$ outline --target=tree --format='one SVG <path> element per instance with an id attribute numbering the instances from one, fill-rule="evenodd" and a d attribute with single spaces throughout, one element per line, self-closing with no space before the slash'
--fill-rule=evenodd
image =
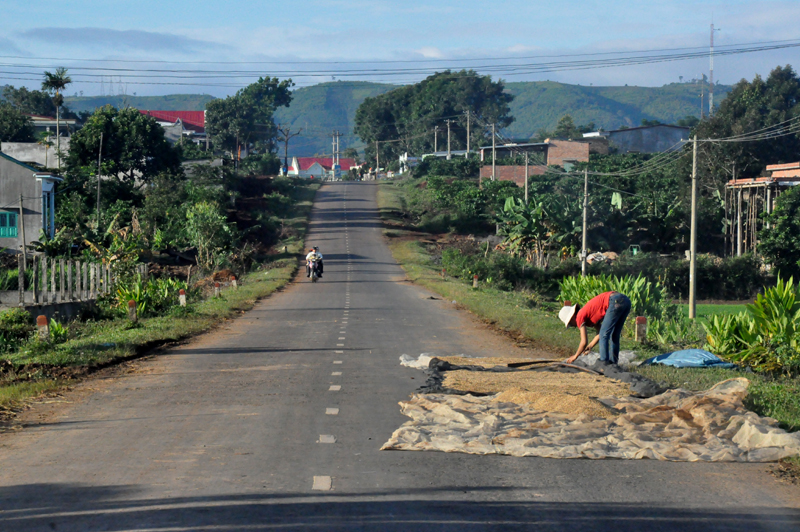
<path id="1" fill-rule="evenodd" d="M 551 133 L 545 129 L 539 130 L 533 139 L 536 142 L 542 142 L 548 138 L 577 139 L 582 138 L 584 133 L 595 131 L 596 127 L 594 122 L 579 126 L 575 125 L 574 121 L 571 115 L 565 115 L 559 120 L 555 129 Z"/>
<path id="2" fill-rule="evenodd" d="M 357 165 L 360 161 L 358 150 L 355 148 L 349 147 L 351 148 L 346 148 L 342 153 L 343 157 L 346 158 L 350 158 L 354 160 Z"/>
<path id="3" fill-rule="evenodd" d="M 71 78 L 67 75 L 67 69 L 59 66 L 54 72 L 44 71 L 44 80 L 42 83 L 42 90 L 53 94 L 53 103 L 56 109 L 56 152 L 58 163 L 59 170 L 61 166 L 60 137 L 60 109 L 63 103 L 62 91 L 72 82 Z"/>
<path id="4" fill-rule="evenodd" d="M 153 117 L 141 114 L 138 110 L 131 108 L 120 110 L 108 105 L 99 109 L 91 116 L 82 129 L 75 133 L 72 137 L 67 163 L 68 172 L 77 172 L 84 167 L 96 167 L 100 145 L 100 138 L 102 132 L 102 173 L 130 183 L 147 183 L 155 176 L 164 172 L 175 174 L 181 173 L 180 154 L 178 149 L 172 147 L 164 136 L 164 130 Z"/>
<path id="5" fill-rule="evenodd" d="M 792 276 L 800 279 L 800 240 L 798 236 L 800 232 L 800 187 L 794 187 L 777 198 L 775 210 L 768 218 L 770 227 L 762 230 L 759 249 L 767 261 L 785 278 Z"/>
<path id="6" fill-rule="evenodd" d="M 235 234 L 216 203 L 203 201 L 191 206 L 186 212 L 187 220 L 186 231 L 189 241 L 197 249 L 197 265 L 206 270 L 211 270 L 219 261 L 222 255 L 232 244 L 235 239 Z"/>
<path id="7" fill-rule="evenodd" d="M 49 167 L 48 166 L 48 158 L 49 148 L 53 146 L 53 142 L 50 139 L 51 136 L 49 131 L 38 134 L 37 144 L 44 147 L 45 151 L 45 168 Z"/>
<path id="8" fill-rule="evenodd" d="M 355 132 L 365 144 L 365 159 L 370 160 L 375 158 L 377 140 L 381 161 L 396 159 L 403 151 L 419 155 L 433 150 L 434 142 L 433 135 L 434 127 L 439 126 L 440 131 L 445 129 L 445 120 L 451 120 L 451 149 L 465 149 L 467 141 L 466 134 L 467 119 L 470 123 L 470 148 L 487 141 L 486 127 L 495 123 L 501 129 L 514 122 L 508 105 L 514 97 L 507 93 L 502 82 L 493 82 L 490 76 L 481 76 L 473 71 L 452 72 L 448 70 L 435 74 L 416 84 L 405 86 L 375 97 L 365 99 L 356 111 Z"/>
<path id="9" fill-rule="evenodd" d="M 50 117 L 55 116 L 57 111 L 52 97 L 47 92 L 35 90 L 30 90 L 25 87 L 16 88 L 9 85 L 4 88 L 2 93 L 3 98 L 23 113 Z M 78 116 L 66 107 L 62 106 L 61 116 L 69 118 L 78 118 Z"/>
<path id="10" fill-rule="evenodd" d="M 0 102 L 0 142 L 34 142 L 34 131 L 31 119 L 21 113 L 14 107 L 10 104 L 6 102 Z"/>
<path id="11" fill-rule="evenodd" d="M 238 91 L 235 95 L 209 102 L 206 107 L 207 132 L 210 136 L 214 145 L 230 152 L 235 159 L 242 146 L 248 147 L 252 144 L 260 142 L 266 152 L 274 152 L 278 131 L 273 119 L 274 112 L 277 107 L 289 106 L 291 99 L 291 89 L 294 85 L 291 80 L 280 81 L 276 78 L 259 78 L 258 81 Z"/>
<path id="12" fill-rule="evenodd" d="M 695 131 L 699 138 L 723 138 L 755 131 L 800 117 L 800 78 L 790 65 L 775 68 L 765 80 L 757 76 L 750 82 L 743 80 L 736 84 L 712 117 L 700 122 Z M 723 171 L 731 172 L 735 164 L 737 177 L 744 178 L 757 177 L 765 169 L 766 165 L 796 161 L 800 146 L 800 135 L 794 134 L 752 142 L 703 143 L 702 159 L 707 163 L 702 172 L 710 174 L 719 174 Z"/>

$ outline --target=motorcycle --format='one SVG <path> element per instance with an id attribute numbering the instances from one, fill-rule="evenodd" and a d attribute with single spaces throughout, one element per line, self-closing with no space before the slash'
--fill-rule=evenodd
<path id="1" fill-rule="evenodd" d="M 310 269 L 310 275 L 312 283 L 316 283 L 319 277 L 318 266 L 318 261 L 314 260 L 316 261 L 311 261 L 308 265 Z"/>

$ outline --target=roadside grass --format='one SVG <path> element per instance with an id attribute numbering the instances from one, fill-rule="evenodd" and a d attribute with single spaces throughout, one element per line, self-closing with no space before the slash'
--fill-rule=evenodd
<path id="1" fill-rule="evenodd" d="M 31 341 L 18 351 L 2 357 L 18 368 L 33 367 L 30 380 L 22 379 L 15 373 L 0 377 L 0 409 L 12 410 L 32 398 L 57 389 L 67 381 L 52 379 L 49 374 L 58 374 L 64 368 L 95 368 L 140 356 L 155 347 L 185 339 L 210 330 L 220 323 L 252 308 L 258 300 L 268 296 L 286 285 L 297 271 L 299 254 L 302 254 L 309 216 L 319 184 L 312 184 L 299 190 L 296 197 L 297 201 L 283 225 L 292 228 L 291 234 L 277 245 L 275 249 L 286 249 L 242 278 L 237 289 L 225 288 L 219 298 L 211 298 L 192 304 L 185 308 L 173 307 L 166 315 L 142 319 L 134 325 L 125 318 L 70 324 L 74 337 L 60 345 L 47 342 Z"/>
<path id="2" fill-rule="evenodd" d="M 488 288 L 473 289 L 470 285 L 460 280 L 451 278 L 441 279 L 440 272 L 422 243 L 417 240 L 412 232 L 389 228 L 385 233 L 391 233 L 388 243 L 395 259 L 407 273 L 408 279 L 443 296 L 447 300 L 456 302 L 499 329 L 522 335 L 533 342 L 536 346 L 562 356 L 572 355 L 580 339 L 576 329 L 565 330 L 557 315 L 558 303 L 539 303 L 537 298 L 521 292 L 506 292 Z M 752 382 L 746 402 L 749 409 L 759 414 L 776 419 L 785 430 L 800 431 L 800 378 L 771 378 L 764 375 L 735 370 L 676 368 L 661 366 L 640 366 L 635 371 L 665 385 L 696 391 L 705 390 L 724 380 L 740 377 L 747 377 Z M 378 205 L 381 213 L 391 213 L 400 202 L 395 196 L 402 193 L 399 187 L 383 182 L 378 191 Z M 623 337 L 621 349 L 635 349 L 642 359 L 663 352 L 652 346 L 643 346 Z M 737 312 L 744 309 L 742 305 L 701 305 L 706 314 L 722 306 L 722 311 Z"/>

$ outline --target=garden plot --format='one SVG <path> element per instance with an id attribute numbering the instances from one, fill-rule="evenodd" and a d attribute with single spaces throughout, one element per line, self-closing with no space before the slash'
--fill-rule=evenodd
<path id="1" fill-rule="evenodd" d="M 693 393 L 682 389 L 670 390 L 646 399 L 631 397 L 627 386 L 617 381 L 585 373 L 446 371 L 442 389 L 454 392 L 416 394 L 408 401 L 400 402 L 402 413 L 411 418 L 392 435 L 382 450 L 419 450 L 559 458 L 589 458 L 652 459 L 676 461 L 715 461 L 768 462 L 800 454 L 800 434 L 792 434 L 780 429 L 775 421 L 749 411 L 742 405 L 750 382 L 744 378 L 727 380 L 702 393 Z M 488 395 L 454 395 L 470 388 L 476 393 L 492 393 Z"/>

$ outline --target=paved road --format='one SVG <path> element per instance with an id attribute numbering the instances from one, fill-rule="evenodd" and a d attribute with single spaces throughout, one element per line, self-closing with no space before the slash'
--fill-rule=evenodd
<path id="1" fill-rule="evenodd" d="M 218 332 L 139 364 L 118 378 L 90 381 L 68 396 L 69 404 L 41 405 L 26 429 L 0 437 L 0 530 L 133 530 L 162 531 L 296 529 L 341 530 L 704 530 L 799 530 L 798 489 L 777 484 L 762 465 L 666 463 L 650 461 L 555 460 L 437 453 L 382 452 L 377 449 L 404 420 L 396 404 L 420 383 L 421 373 L 398 365 L 398 355 L 425 353 L 488 355 L 517 349 L 477 325 L 469 316 L 406 282 L 382 240 L 374 201 L 376 185 L 368 183 L 327 184 L 318 194 L 310 240 L 321 247 L 327 261 L 324 279 L 317 285 L 302 281 L 268 300 Z"/>

